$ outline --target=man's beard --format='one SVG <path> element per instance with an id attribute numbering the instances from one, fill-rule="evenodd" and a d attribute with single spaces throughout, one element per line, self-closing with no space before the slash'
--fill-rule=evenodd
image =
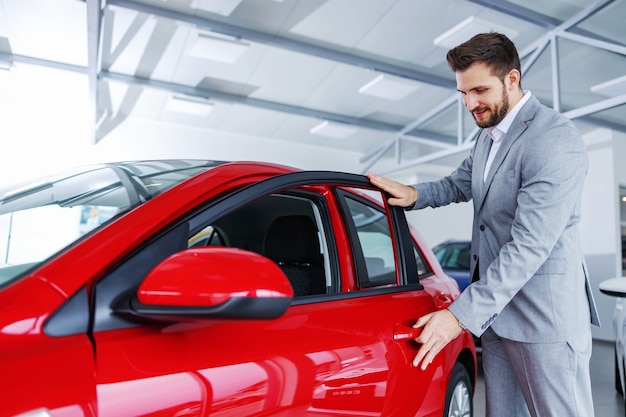
<path id="1" fill-rule="evenodd" d="M 476 124 L 481 128 L 487 128 L 495 126 L 501 122 L 507 114 L 509 109 L 509 102 L 507 94 L 505 89 L 503 89 L 502 100 L 499 106 L 494 108 L 489 107 L 490 115 L 489 119 L 482 121 L 477 120 L 473 111 L 472 114 L 474 117 Z"/>

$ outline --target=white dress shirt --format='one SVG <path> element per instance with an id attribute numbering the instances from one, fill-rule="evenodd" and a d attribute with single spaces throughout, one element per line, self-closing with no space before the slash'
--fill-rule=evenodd
<path id="1" fill-rule="evenodd" d="M 492 140 L 492 144 L 485 167 L 483 180 L 486 181 L 492 163 L 505 135 L 508 131 L 513 121 L 525 103 L 527 102 L 531 95 L 531 91 L 526 91 L 524 95 L 520 100 L 509 112 L 500 123 L 495 126 L 487 128 L 486 131 L 489 136 Z"/>

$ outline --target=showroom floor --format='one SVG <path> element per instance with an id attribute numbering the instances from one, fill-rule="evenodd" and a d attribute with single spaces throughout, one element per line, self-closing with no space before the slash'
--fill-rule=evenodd
<path id="1" fill-rule="evenodd" d="M 591 373 L 594 401 L 595 417 L 620 417 L 625 416 L 624 400 L 622 396 L 616 393 L 614 379 L 614 346 L 612 342 L 594 340 L 591 362 Z M 484 385 L 481 372 L 479 376 L 474 399 L 474 417 L 485 417 L 484 406 L 485 408 L 484 389 Z"/>

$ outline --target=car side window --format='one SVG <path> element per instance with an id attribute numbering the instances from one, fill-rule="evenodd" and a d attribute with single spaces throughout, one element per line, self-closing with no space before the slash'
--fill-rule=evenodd
<path id="1" fill-rule="evenodd" d="M 360 274 L 358 278 L 360 286 L 367 287 L 396 284 L 396 270 L 395 253 L 388 219 L 385 212 L 370 205 L 365 202 L 346 195 L 344 199 L 359 243 L 353 241 L 353 245 L 358 244 L 364 257 L 366 275 Z"/>
<path id="2" fill-rule="evenodd" d="M 364 259 L 361 266 L 357 265 L 359 286 L 364 287 L 384 286 L 396 283 L 398 263 L 396 261 L 396 243 L 393 239 L 390 227 L 390 220 L 386 211 L 379 206 L 371 203 L 368 197 L 380 203 L 385 197 L 378 191 L 358 189 L 353 191 L 366 194 L 367 198 L 361 199 L 353 194 L 342 193 L 344 205 L 344 211 L 349 212 L 349 217 L 346 221 L 351 224 L 353 240 L 352 244 L 355 248 L 355 262 L 359 263 L 358 248 L 362 254 Z M 418 279 L 433 274 L 428 266 L 420 249 L 413 242 L 411 251 L 415 261 L 408 264 L 415 265 L 416 270 L 408 273 L 406 284 L 415 284 Z M 408 230 L 405 236 L 409 237 Z"/>
<path id="3" fill-rule="evenodd" d="M 188 242 L 189 247 L 208 246 L 218 245 L 239 248 L 258 253 L 276 262 L 288 278 L 294 290 L 294 298 L 325 294 L 331 286 L 327 246 L 319 208 L 312 199 L 301 195 L 273 194 L 252 202 L 214 221 L 210 224 L 205 224 L 201 216 L 191 220 L 191 232 Z"/>
<path id="4" fill-rule="evenodd" d="M 432 270 L 429 268 L 424 260 L 423 255 L 419 249 L 418 248 L 414 246 L 414 253 L 416 261 L 417 267 L 418 276 L 421 278 L 432 274 Z"/>

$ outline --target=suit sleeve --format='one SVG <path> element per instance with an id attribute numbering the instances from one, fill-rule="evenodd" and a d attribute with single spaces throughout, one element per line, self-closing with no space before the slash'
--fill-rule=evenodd
<path id="1" fill-rule="evenodd" d="M 413 186 L 418 193 L 418 200 L 411 209 L 415 210 L 427 207 L 439 207 L 453 203 L 466 202 L 472 199 L 471 183 L 474 147 L 470 154 L 459 166 L 456 170 L 449 175 L 437 181 L 414 184 Z"/>

